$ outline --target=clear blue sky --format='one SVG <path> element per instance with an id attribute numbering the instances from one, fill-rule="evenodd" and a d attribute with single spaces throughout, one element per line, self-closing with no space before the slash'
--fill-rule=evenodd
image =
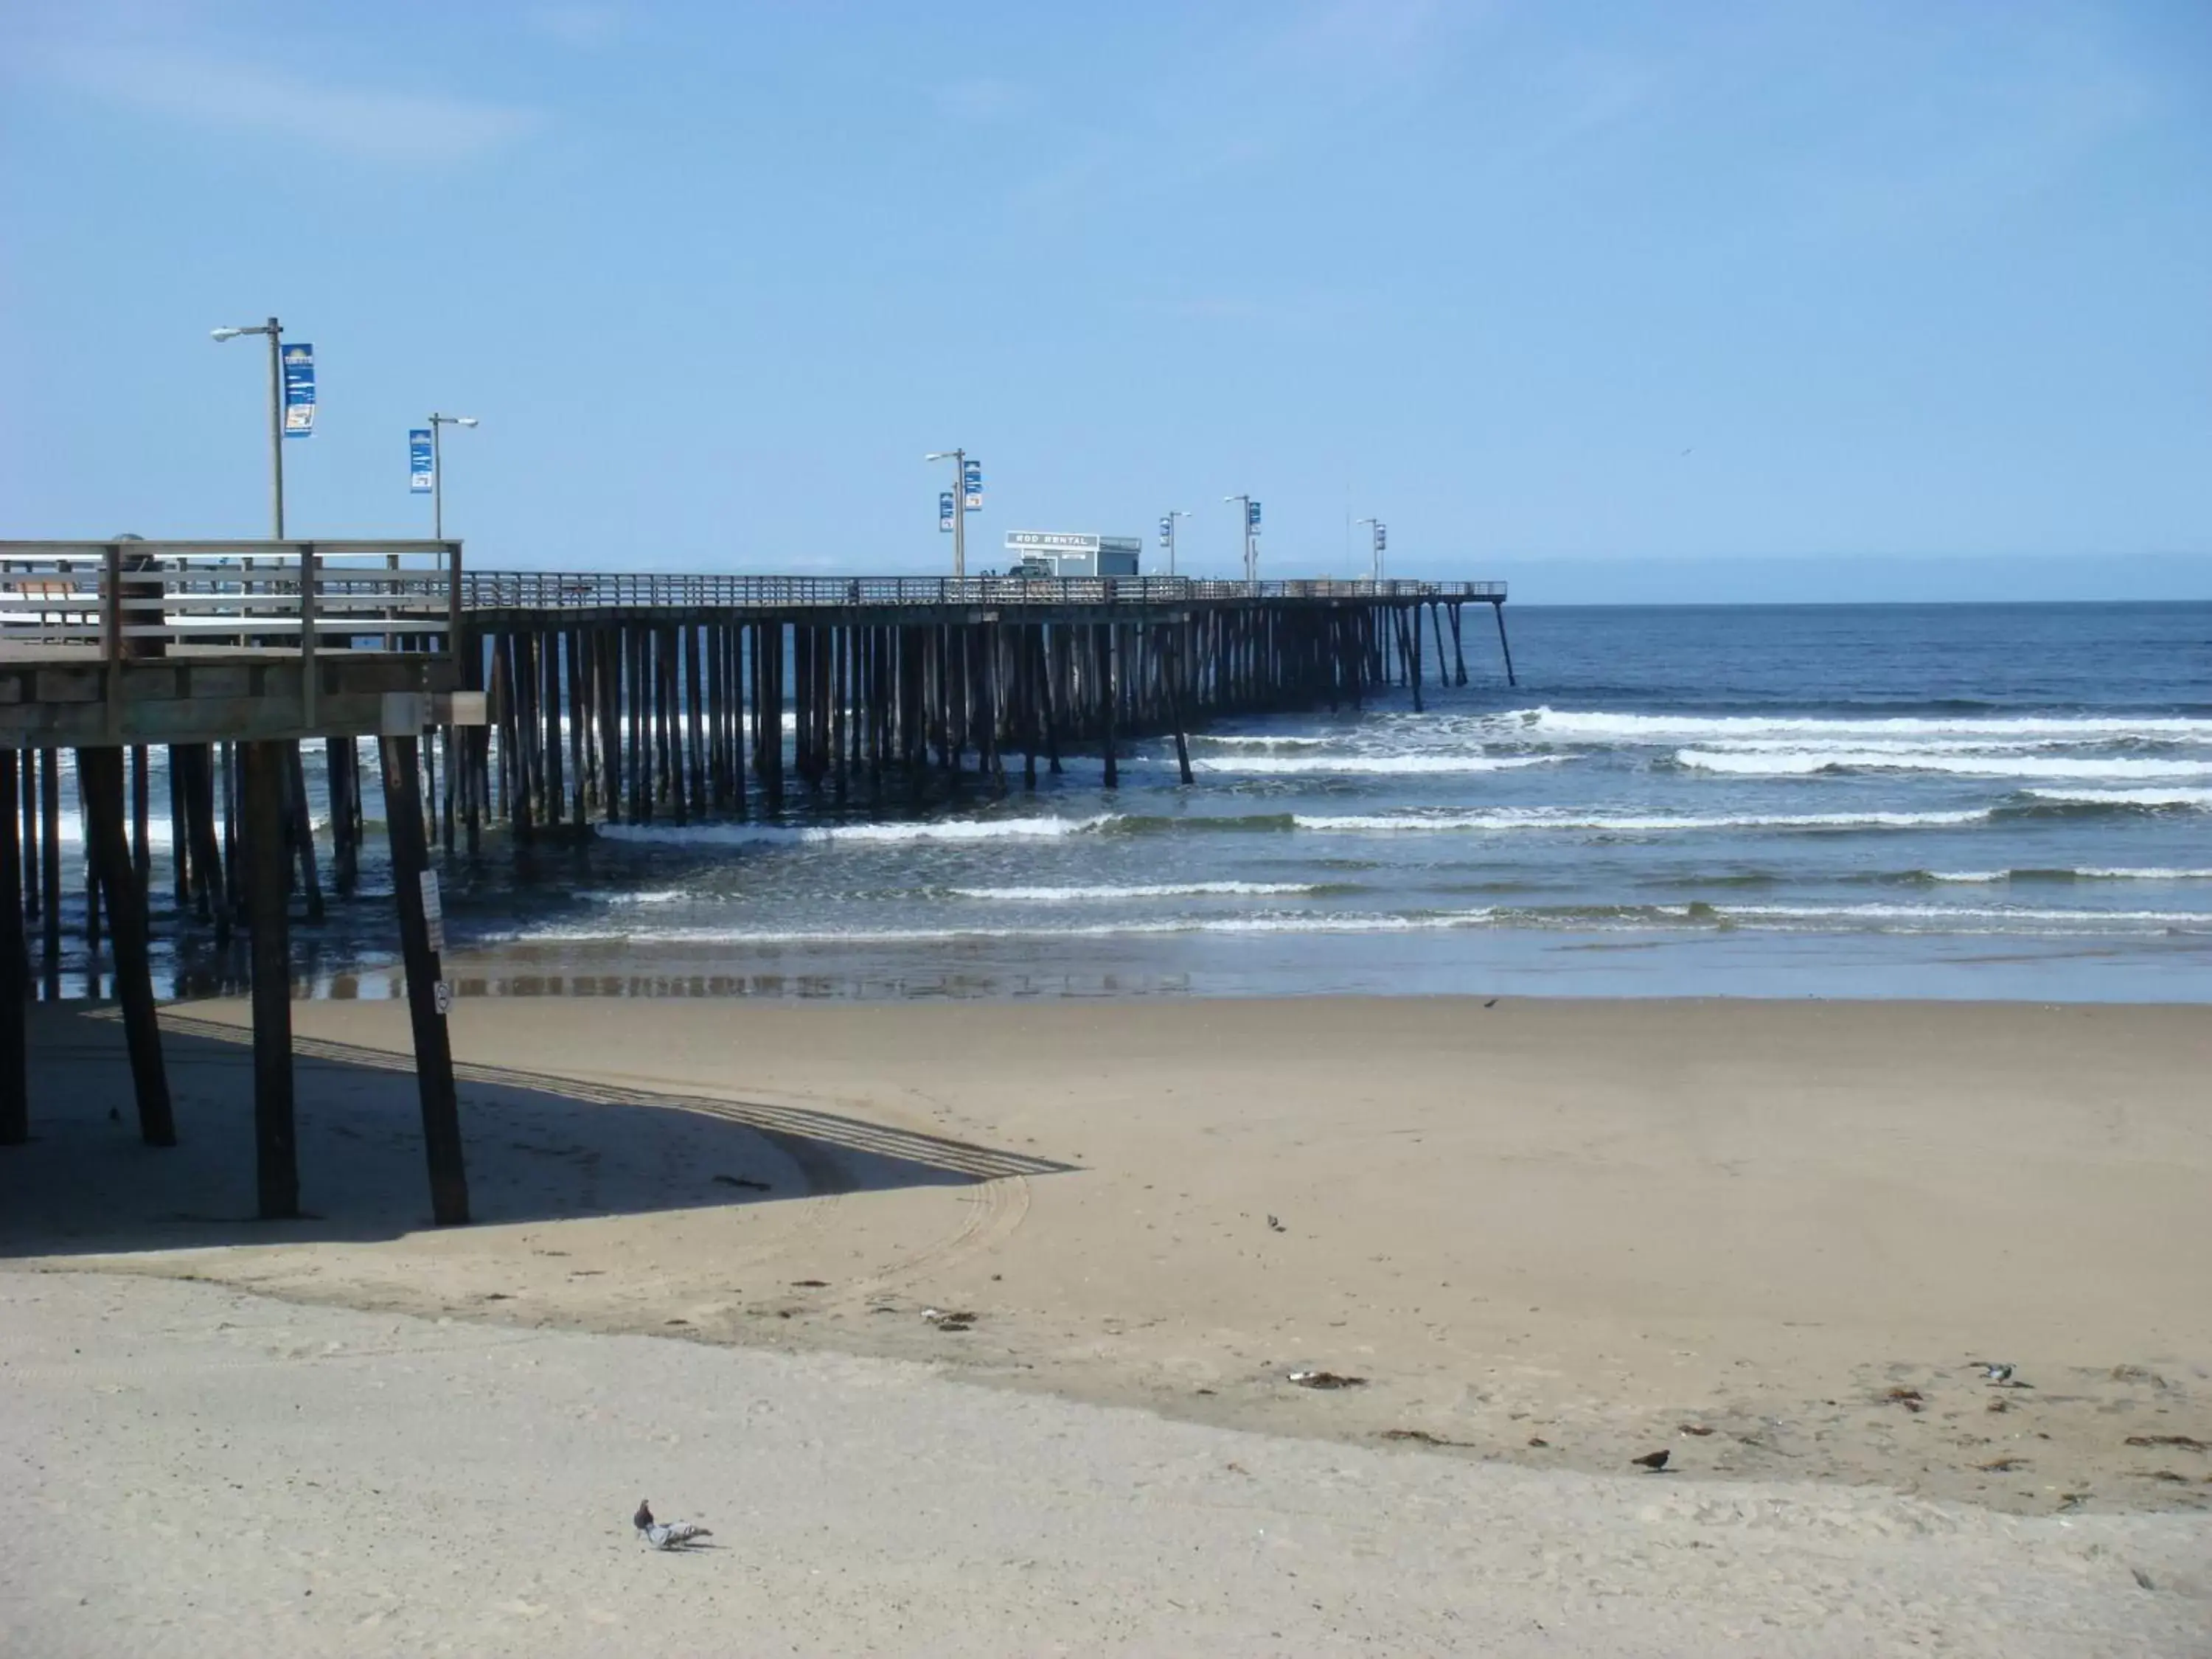
<path id="1" fill-rule="evenodd" d="M 428 504 L 405 492 L 404 430 L 434 406 L 483 419 L 448 442 L 448 525 L 479 565 L 936 570 L 946 559 L 925 450 L 965 444 L 988 469 L 971 566 L 997 563 L 1009 528 L 1150 532 L 1164 508 L 1191 508 L 1184 568 L 1227 573 L 1237 556 L 1232 491 L 1265 498 L 1267 573 L 1343 569 L 1346 515 L 1386 517 L 1400 574 L 1510 574 L 1554 599 L 1603 599 L 1647 568 L 1705 571 L 1696 598 L 1826 593 L 1851 572 L 1967 559 L 1966 586 L 2112 558 L 2212 593 L 2212 5 L 2168 3 L 1545 3 L 335 5 L 0 0 L 0 536 L 264 534 L 264 368 L 256 342 L 211 344 L 207 330 L 276 313 L 319 358 L 319 432 L 288 447 L 294 534 L 428 533 Z"/>

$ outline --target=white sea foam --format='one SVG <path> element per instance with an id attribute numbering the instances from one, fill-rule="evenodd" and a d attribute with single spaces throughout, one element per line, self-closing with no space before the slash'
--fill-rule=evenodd
<path id="1" fill-rule="evenodd" d="M 1313 736 L 1280 736 L 1195 732 L 1189 734 L 1188 741 L 1194 745 L 1234 747 L 1251 747 L 1314 748 L 1328 746 L 1333 740 L 1329 738 Z"/>
<path id="2" fill-rule="evenodd" d="M 975 900 L 1045 903 L 1123 901 L 1188 896 L 1246 896 L 1310 895 L 1320 890 L 1314 884 L 1266 883 L 1225 880 L 1182 884 L 1118 885 L 1018 886 L 951 889 L 952 896 Z"/>
<path id="3" fill-rule="evenodd" d="M 1054 817 L 819 826 L 783 826 L 736 823 L 605 825 L 597 831 L 604 838 L 623 842 L 682 845 L 780 845 L 896 843 L 930 842 L 976 842 L 1009 838 L 1050 838 L 1093 831 L 1114 821 L 1115 815 L 1102 814 L 1082 818 Z"/>
<path id="4" fill-rule="evenodd" d="M 668 929 L 613 931 L 604 927 L 553 927 L 528 930 L 505 936 L 503 941 L 529 945 L 573 944 L 745 946 L 904 945 L 1190 934 L 1382 933 L 1439 931 L 1484 926 L 1497 915 L 1490 907 L 1474 909 L 1421 914 L 1274 913 L 1230 917 L 1184 917 L 1091 924 L 1084 926 L 817 930 Z"/>
<path id="5" fill-rule="evenodd" d="M 2021 739 L 2085 743 L 2140 740 L 2212 744 L 2212 719 L 2149 716 L 2052 716 L 1808 718 L 1734 716 L 1645 715 L 1607 711 L 1562 711 L 1540 706 L 1487 717 L 1486 729 L 1522 736 L 1587 742 L 1656 744 L 1768 738 L 1823 738 L 1852 743 L 1869 738 L 1990 740 Z"/>
<path id="6" fill-rule="evenodd" d="M 2087 867 L 2072 872 L 2075 877 L 2095 879 L 2166 881 L 2212 880 L 2212 868 L 2163 868 Z"/>
<path id="7" fill-rule="evenodd" d="M 2212 912 L 2166 911 L 2104 911 L 2090 909 L 1887 904 L 1853 905 L 1716 905 L 1714 914 L 1729 919 L 1869 921 L 1898 921 L 1993 923 L 2061 923 L 2094 927 L 2119 924 L 2212 927 Z"/>
<path id="8" fill-rule="evenodd" d="M 1845 829 L 1905 830 L 1985 823 L 1991 814 L 1987 809 L 1948 811 L 1689 816 L 1656 816 L 1550 813 L 1532 810 L 1436 814 L 1296 815 L 1293 823 L 1300 830 L 1332 833 L 1549 830 L 1632 833 L 1661 833 L 1741 829 L 1822 830 Z"/>
<path id="9" fill-rule="evenodd" d="M 1810 749 L 1790 752 L 1751 752 L 1682 749 L 1674 753 L 1675 763 L 1692 769 L 1743 775 L 1801 775 L 1842 770 L 1882 770 L 1935 772 L 1962 776 L 2122 780 L 2212 776 L 2212 763 L 2127 757 L 2082 757 L 2014 754 L 1922 753 L 1899 750 Z"/>
<path id="10" fill-rule="evenodd" d="M 2126 806 L 2149 808 L 2188 807 L 2212 811 L 2212 788 L 2185 789 L 2154 789 L 2074 790 L 2035 788 L 2025 792 L 2032 797 L 2057 803 L 2072 805 Z"/>
<path id="11" fill-rule="evenodd" d="M 2022 879 L 2131 880 L 2158 881 L 2212 881 L 2212 868 L 2124 867 L 2090 867 L 2066 869 L 2016 869 L 1975 872 L 1928 872 L 1927 879 L 1943 884 L 1991 884 Z"/>
<path id="12" fill-rule="evenodd" d="M 1216 774 L 1377 775 L 1430 774 L 1465 775 L 1504 771 L 1558 763 L 1562 756 L 1499 757 L 1446 753 L 1385 755 L 1345 754 L 1288 757 L 1241 757 L 1235 758 L 1200 758 L 1193 760 L 1194 771 Z"/>

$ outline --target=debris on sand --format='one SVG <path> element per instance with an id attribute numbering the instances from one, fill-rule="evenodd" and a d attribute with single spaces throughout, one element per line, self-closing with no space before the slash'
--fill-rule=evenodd
<path id="1" fill-rule="evenodd" d="M 929 1308 L 923 1310 L 921 1319 L 934 1325 L 940 1330 L 953 1333 L 963 1333 L 972 1329 L 976 1317 L 973 1312 L 948 1310 Z"/>
<path id="2" fill-rule="evenodd" d="M 2191 1436 L 2173 1434 L 2160 1435 L 2135 1435 L 2127 1437 L 2124 1443 L 2131 1447 L 2171 1447 L 2202 1452 L 2212 1450 L 2212 1445 Z"/>
<path id="3" fill-rule="evenodd" d="M 1924 1409 L 1924 1398 L 1918 1390 L 1903 1386 L 1896 1386 L 1887 1390 L 1881 1398 L 1885 1402 L 1902 1405 L 1911 1413 L 1917 1413 Z"/>
<path id="4" fill-rule="evenodd" d="M 1289 1372 L 1286 1379 L 1295 1385 L 1313 1389 L 1339 1389 L 1364 1386 L 1367 1381 L 1364 1377 L 1339 1374 L 1324 1370 L 1305 1370 Z"/>
<path id="5" fill-rule="evenodd" d="M 1448 1438 L 1423 1430 L 1398 1428 L 1382 1431 L 1380 1437 L 1387 1441 L 1412 1443 L 1434 1447 L 1470 1448 L 1473 1443 Z"/>
<path id="6" fill-rule="evenodd" d="M 1711 1436 L 1716 1431 L 1709 1425 L 1686 1423 L 1678 1425 L 1678 1431 L 1696 1437 L 1705 1437 Z"/>

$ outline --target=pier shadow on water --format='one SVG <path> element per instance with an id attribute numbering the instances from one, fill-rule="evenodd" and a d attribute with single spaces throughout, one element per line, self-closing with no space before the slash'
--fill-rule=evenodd
<path id="1" fill-rule="evenodd" d="M 301 1218 L 267 1223 L 256 1218 L 251 1030 L 164 1011 L 163 1036 L 179 1145 L 159 1150 L 141 1144 L 119 1023 L 108 1009 L 43 1004 L 30 1009 L 30 1144 L 0 1149 L 0 1259 L 201 1249 L 216 1245 L 392 1239 L 431 1226 L 419 1102 L 410 1055 L 297 1036 L 294 1060 Z M 456 1069 L 475 1226 L 740 1206 L 1067 1172 L 1071 1166 L 791 1103 L 676 1095 L 463 1062 Z"/>

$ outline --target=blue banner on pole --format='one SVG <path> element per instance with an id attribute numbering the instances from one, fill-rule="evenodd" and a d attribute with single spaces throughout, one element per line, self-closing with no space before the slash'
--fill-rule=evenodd
<path id="1" fill-rule="evenodd" d="M 939 494 L 939 504 L 940 532 L 949 532 L 954 528 L 955 514 L 955 501 L 953 494 L 948 490 Z"/>
<path id="2" fill-rule="evenodd" d="M 305 343 L 289 343 L 281 348 L 283 409 L 283 433 L 288 438 L 312 435 L 316 401 L 315 380 L 312 345 Z"/>
<path id="3" fill-rule="evenodd" d="M 1159 535 L 1161 545 L 1164 547 L 1172 544 L 1172 517 L 1163 517 L 1159 521 Z"/>
<path id="4" fill-rule="evenodd" d="M 410 489 L 412 493 L 432 493 L 434 483 L 432 439 L 430 429 L 416 428 L 409 430 Z"/>
<path id="5" fill-rule="evenodd" d="M 982 504 L 982 477 L 980 462 L 970 460 L 964 463 L 963 485 L 965 509 L 969 511 L 979 511 Z"/>
<path id="6" fill-rule="evenodd" d="M 1378 523 L 1375 528 L 1374 545 L 1376 551 L 1383 551 L 1387 546 L 1387 526 Z"/>
<path id="7" fill-rule="evenodd" d="M 1261 521 L 1261 502 L 1256 499 L 1248 501 L 1247 512 L 1248 527 L 1255 532 L 1260 528 Z"/>

